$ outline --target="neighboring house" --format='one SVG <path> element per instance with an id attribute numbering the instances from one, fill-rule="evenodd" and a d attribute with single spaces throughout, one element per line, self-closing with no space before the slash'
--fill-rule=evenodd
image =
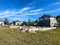
<path id="1" fill-rule="evenodd" d="M 4 22 L 0 20 L 0 25 L 4 25 Z"/>
<path id="2" fill-rule="evenodd" d="M 20 21 L 15 21 L 15 25 L 18 25 L 16 26 L 21 25 L 22 22 Z"/>
<path id="3" fill-rule="evenodd" d="M 58 23 L 57 22 L 56 18 L 51 16 L 47 14 L 44 14 L 40 19 L 39 17 L 39 22 L 40 24 L 39 25 L 43 27 L 52 27 L 57 26 Z"/>

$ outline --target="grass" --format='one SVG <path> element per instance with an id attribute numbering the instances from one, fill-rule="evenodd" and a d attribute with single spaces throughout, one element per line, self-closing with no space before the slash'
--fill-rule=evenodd
<path id="1" fill-rule="evenodd" d="M 30 33 L 26 32 L 28 33 L 24 32 L 24 33 L 19 31 L 16 29 L 2 28 L 0 28 L 0 45 L 60 45 L 60 28 L 54 29 L 56 30 L 43 31 L 37 31 L 37 33 Z"/>

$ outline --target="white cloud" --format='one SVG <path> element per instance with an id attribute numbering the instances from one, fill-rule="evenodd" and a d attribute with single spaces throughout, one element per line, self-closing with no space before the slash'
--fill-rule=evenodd
<path id="1" fill-rule="evenodd" d="M 52 5 L 56 5 L 60 4 L 60 2 L 55 2 L 57 3 L 53 3 Z"/>
<path id="2" fill-rule="evenodd" d="M 2 18 L 14 16 L 24 16 L 31 15 L 35 15 L 39 13 L 39 12 L 43 10 L 42 8 L 40 9 L 31 10 L 31 7 L 27 7 L 17 10 L 7 10 L 0 12 L 0 18 Z"/>
<path id="3" fill-rule="evenodd" d="M 58 11 L 60 11 L 60 9 L 56 9 L 54 10 L 47 11 L 45 12 L 40 12 L 43 13 L 54 13 Z"/>
<path id="4" fill-rule="evenodd" d="M 23 16 L 36 15 L 42 13 L 53 13 L 59 11 L 60 9 L 57 9 L 49 11 L 44 12 L 41 10 L 45 10 L 41 8 L 39 9 L 31 10 L 30 11 L 31 7 L 27 8 L 25 6 L 25 8 L 17 10 L 7 10 L 0 12 L 0 18 L 10 17 L 13 16 L 13 17 L 16 16 L 16 17 L 19 16 Z"/>
<path id="5" fill-rule="evenodd" d="M 15 21 L 15 20 L 19 20 L 21 19 L 17 17 L 13 17 L 12 20 Z"/>
<path id="6" fill-rule="evenodd" d="M 41 13 L 53 13 L 60 10 L 60 9 L 53 10 L 49 11 L 43 12 L 44 9 L 43 8 L 37 9 L 33 9 L 35 10 L 31 9 L 31 7 L 27 7 L 17 10 L 7 10 L 0 12 L 0 18 L 2 18 L 14 16 L 18 17 L 21 16 L 26 16 L 33 15 L 37 15 Z"/>
<path id="7" fill-rule="evenodd" d="M 18 9 L 20 10 L 16 11 L 16 13 L 21 14 L 22 14 L 26 11 L 30 10 L 32 8 L 28 7 L 24 7 L 26 8 Z"/>
<path id="8" fill-rule="evenodd" d="M 60 2 L 54 2 L 56 3 L 48 4 L 44 9 L 44 10 L 55 6 L 60 4 Z"/>
<path id="9" fill-rule="evenodd" d="M 4 11 L 4 14 L 10 14 L 10 12 L 11 11 L 8 10 Z"/>
<path id="10" fill-rule="evenodd" d="M 29 12 L 39 12 L 43 10 L 42 7 L 41 9 L 32 10 Z"/>
<path id="11" fill-rule="evenodd" d="M 22 9 L 19 11 L 23 11 L 21 12 L 31 9 L 30 7 L 26 7 Z"/>
<path id="12" fill-rule="evenodd" d="M 32 6 L 37 2 L 34 0 L 34 1 L 26 5 L 25 7 Z"/>

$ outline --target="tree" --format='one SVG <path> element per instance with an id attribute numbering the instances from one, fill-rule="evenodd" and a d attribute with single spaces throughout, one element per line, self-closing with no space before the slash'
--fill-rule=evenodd
<path id="1" fill-rule="evenodd" d="M 60 22 L 60 16 L 59 14 L 56 18 L 58 22 L 59 24 Z"/>
<path id="2" fill-rule="evenodd" d="M 27 25 L 30 26 L 34 25 L 32 24 L 34 23 L 30 20 L 32 19 L 28 19 Z"/>
<path id="3" fill-rule="evenodd" d="M 24 26 L 22 25 L 27 25 L 27 22 L 23 21 L 21 25 Z"/>
<path id="4" fill-rule="evenodd" d="M 6 19 L 5 17 L 4 22 L 5 25 L 9 25 L 9 22 L 7 18 Z"/>
<path id="5" fill-rule="evenodd" d="M 13 21 L 13 25 L 15 25 L 15 23 L 17 22 Z"/>
<path id="6" fill-rule="evenodd" d="M 38 20 L 35 20 L 34 23 L 35 26 L 38 26 Z"/>

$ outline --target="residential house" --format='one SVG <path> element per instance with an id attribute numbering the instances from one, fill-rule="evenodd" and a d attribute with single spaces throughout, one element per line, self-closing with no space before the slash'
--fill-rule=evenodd
<path id="1" fill-rule="evenodd" d="M 0 21 L 0 25 L 4 25 L 4 23 L 1 19 Z"/>
<path id="2" fill-rule="evenodd" d="M 17 26 L 21 25 L 22 22 L 17 20 L 16 22 L 15 20 L 15 25 Z"/>
<path id="3" fill-rule="evenodd" d="M 39 26 L 46 27 L 52 27 L 57 26 L 58 23 L 57 22 L 56 18 L 48 14 L 44 14 L 43 16 L 39 18 L 39 24 L 40 22 Z"/>

